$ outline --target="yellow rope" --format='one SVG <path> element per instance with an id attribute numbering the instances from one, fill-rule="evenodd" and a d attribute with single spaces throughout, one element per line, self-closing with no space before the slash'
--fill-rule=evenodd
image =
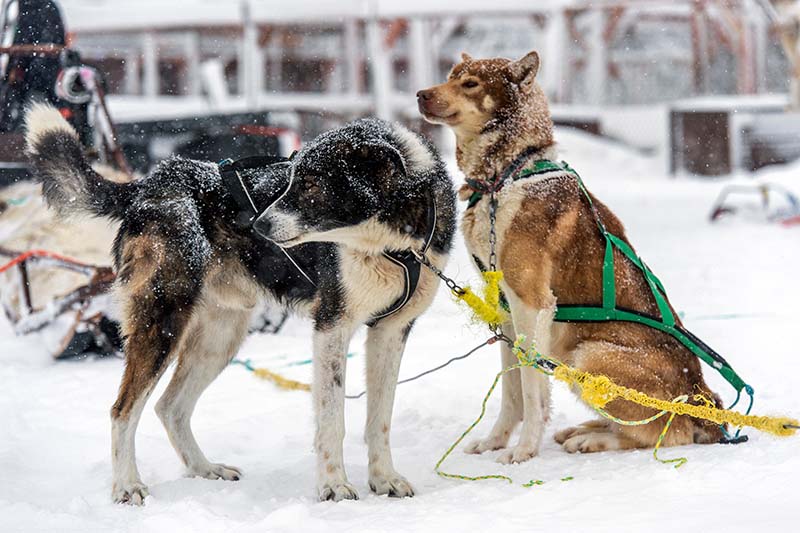
<path id="1" fill-rule="evenodd" d="M 253 373 L 260 378 L 271 381 L 280 388 L 288 390 L 295 390 L 310 391 L 311 387 L 309 384 L 289 379 L 282 376 L 265 368 L 254 368 Z"/>
<path id="2" fill-rule="evenodd" d="M 499 284 L 503 277 L 502 271 L 489 271 L 482 274 L 486 284 L 484 290 L 484 297 L 482 298 L 475 294 L 470 287 L 466 287 L 460 292 L 455 292 L 456 297 L 470 307 L 476 318 L 492 326 L 499 326 L 505 319 L 505 315 L 499 306 L 500 296 L 500 289 Z"/>
<path id="3" fill-rule="evenodd" d="M 561 363 L 553 373 L 555 378 L 570 385 L 577 385 L 581 390 L 581 398 L 595 409 L 602 409 L 610 402 L 616 399 L 624 399 L 657 410 L 712 421 L 718 424 L 727 423 L 737 427 L 747 426 L 779 436 L 789 436 L 794 434 L 797 430 L 788 426 L 797 426 L 799 421 L 786 417 L 776 417 L 749 415 L 714 407 L 707 402 L 704 406 L 657 399 L 635 390 L 615 384 L 608 377 L 595 375 L 575 369 Z"/>

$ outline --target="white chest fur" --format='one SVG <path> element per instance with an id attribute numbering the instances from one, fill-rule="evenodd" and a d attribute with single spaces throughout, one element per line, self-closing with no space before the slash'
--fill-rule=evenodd
<path id="1" fill-rule="evenodd" d="M 462 218 L 461 227 L 469 253 L 476 257 L 488 268 L 490 251 L 489 243 L 490 227 L 489 207 L 490 203 L 488 195 L 485 195 L 478 204 L 465 212 Z M 505 236 L 512 223 L 524 197 L 523 182 L 514 182 L 504 187 L 496 196 L 497 204 L 495 229 L 497 237 L 496 251 L 498 255 L 498 260 Z"/>
<path id="2" fill-rule="evenodd" d="M 346 302 L 346 311 L 355 321 L 363 321 L 389 306 L 402 295 L 405 289 L 405 280 L 402 268 L 381 255 L 369 254 L 349 248 L 343 247 L 340 258 L 340 265 Z M 423 266 L 414 296 L 398 315 L 418 315 L 430 302 L 435 294 L 439 280 Z M 447 257 L 429 251 L 427 256 L 433 264 L 440 268 L 444 267 Z"/>

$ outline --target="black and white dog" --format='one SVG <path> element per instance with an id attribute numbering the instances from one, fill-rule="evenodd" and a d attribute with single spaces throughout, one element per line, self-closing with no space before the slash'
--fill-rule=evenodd
<path id="1" fill-rule="evenodd" d="M 241 228 L 240 209 L 215 164 L 175 158 L 162 163 L 146 178 L 127 184 L 110 183 L 94 171 L 84 157 L 76 134 L 53 107 L 38 105 L 27 116 L 27 151 L 48 203 L 62 213 L 86 213 L 122 221 L 114 246 L 127 361 L 117 400 L 111 409 L 112 427 L 113 500 L 140 505 L 148 493 L 137 471 L 133 439 L 142 410 L 158 379 L 173 359 L 179 361 L 171 381 L 156 407 L 171 442 L 191 475 L 236 480 L 242 475 L 238 468 L 210 462 L 199 448 L 190 429 L 190 418 L 200 394 L 232 360 L 245 336 L 251 312 L 262 297 L 271 298 L 313 318 L 313 401 L 316 418 L 317 489 L 320 500 L 357 499 L 357 492 L 347 479 L 343 462 L 345 364 L 349 341 L 358 326 L 370 322 L 366 345 L 367 403 L 366 438 L 369 450 L 369 486 L 375 493 L 412 497 L 412 485 L 394 469 L 389 443 L 392 407 L 401 357 L 412 323 L 431 304 L 439 282 L 433 274 L 424 269 L 410 295 L 404 269 L 386 251 L 419 250 L 429 244 L 427 256 L 437 267 L 444 268 L 454 232 L 455 200 L 452 184 L 439 156 L 429 143 L 401 126 L 370 119 L 360 120 L 325 134 L 308 144 L 292 161 L 240 174 L 254 205 L 272 206 L 258 221 L 262 239 L 250 228 Z M 375 322 L 375 318 L 394 306 L 393 312 Z M 394 305 L 405 294 L 409 297 L 403 306 Z"/>

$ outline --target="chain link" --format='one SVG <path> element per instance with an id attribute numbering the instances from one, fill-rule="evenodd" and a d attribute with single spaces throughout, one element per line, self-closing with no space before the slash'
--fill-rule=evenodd
<path id="1" fill-rule="evenodd" d="M 439 268 L 432 264 L 425 254 L 416 250 L 412 250 L 412 253 L 417 261 L 429 269 L 444 282 L 449 289 L 455 294 L 459 296 L 465 294 L 465 290 L 452 279 L 445 275 Z"/>
<path id="2" fill-rule="evenodd" d="M 496 220 L 497 202 L 494 189 L 490 192 L 489 215 L 490 222 L 489 241 L 490 252 L 489 257 L 489 270 L 493 272 L 497 270 L 496 241 Z"/>

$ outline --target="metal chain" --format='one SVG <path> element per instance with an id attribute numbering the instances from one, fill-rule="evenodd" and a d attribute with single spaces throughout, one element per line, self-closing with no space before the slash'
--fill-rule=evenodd
<path id="1" fill-rule="evenodd" d="M 489 206 L 489 219 L 490 223 L 489 240 L 489 246 L 490 250 L 489 259 L 489 269 L 492 273 L 497 271 L 497 265 L 496 244 L 497 240 L 496 231 L 496 222 L 497 202 L 494 188 L 490 191 Z M 493 324 L 488 327 L 496 337 L 505 337 L 498 324 Z M 505 342 L 508 342 L 511 346 L 510 338 Z"/>
<path id="2" fill-rule="evenodd" d="M 489 257 L 489 270 L 493 272 L 497 270 L 496 241 L 496 219 L 497 203 L 494 189 L 490 192 L 489 215 L 490 222 L 489 241 L 490 252 Z"/>
<path id="3" fill-rule="evenodd" d="M 490 221 L 489 243 L 490 251 L 489 261 L 490 271 L 496 271 L 497 267 L 496 242 L 496 214 L 497 204 L 494 189 L 490 193 L 489 215 Z M 453 280 L 444 274 L 439 268 L 432 264 L 423 252 L 411 250 L 415 260 L 429 269 L 438 277 L 442 280 L 451 291 L 458 296 L 464 295 L 466 291 Z M 512 346 L 514 342 L 503 333 L 499 325 L 492 325 L 488 328 L 492 331 L 496 340 L 502 340 Z"/>
<path id="4" fill-rule="evenodd" d="M 465 294 L 465 290 L 452 279 L 445 275 L 439 268 L 432 264 L 425 254 L 415 250 L 411 250 L 415 260 L 429 269 L 444 282 L 449 289 L 455 294 L 459 296 Z"/>

